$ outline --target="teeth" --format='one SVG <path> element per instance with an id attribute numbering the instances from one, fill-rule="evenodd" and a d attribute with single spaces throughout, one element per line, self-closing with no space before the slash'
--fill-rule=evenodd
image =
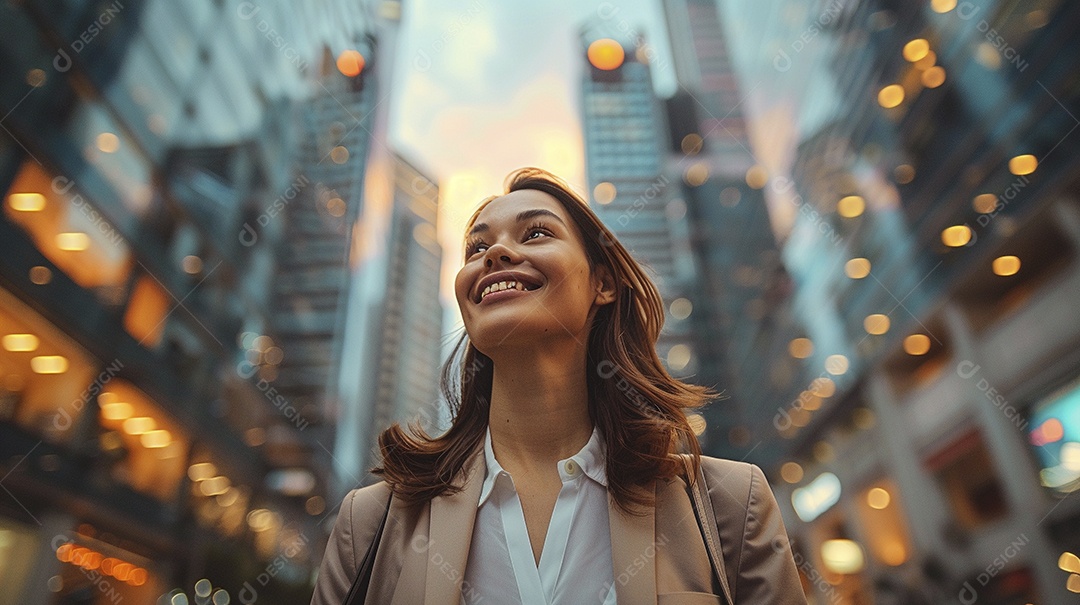
<path id="1" fill-rule="evenodd" d="M 513 281 L 503 281 L 487 286 L 483 291 L 481 295 L 481 300 L 489 294 L 489 293 L 496 292 L 508 289 L 515 289 L 523 291 L 527 290 L 521 282 Z"/>

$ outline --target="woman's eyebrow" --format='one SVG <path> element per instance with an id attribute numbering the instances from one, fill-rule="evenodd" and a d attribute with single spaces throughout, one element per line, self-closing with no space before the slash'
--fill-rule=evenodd
<path id="1" fill-rule="evenodd" d="M 565 226 L 564 222 L 559 216 L 547 209 L 538 208 L 522 211 L 516 217 L 516 222 L 521 222 L 537 216 L 548 216 L 560 222 Z M 477 223 L 470 231 L 468 235 L 473 235 L 488 230 L 490 226 L 486 223 Z"/>

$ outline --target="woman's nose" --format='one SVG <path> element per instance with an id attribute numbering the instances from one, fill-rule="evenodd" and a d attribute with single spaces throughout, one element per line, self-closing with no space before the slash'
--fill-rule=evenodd
<path id="1" fill-rule="evenodd" d="M 503 262 L 513 262 L 511 250 L 503 245 L 498 243 L 489 247 L 486 252 L 485 265 L 487 267 L 491 267 L 494 263 L 494 258 L 498 258 Z"/>

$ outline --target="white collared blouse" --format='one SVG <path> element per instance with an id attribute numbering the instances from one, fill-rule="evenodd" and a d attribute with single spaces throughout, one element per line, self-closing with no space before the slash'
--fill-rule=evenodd
<path id="1" fill-rule="evenodd" d="M 486 472 L 479 501 L 462 591 L 462 604 L 467 605 L 487 604 L 492 605 L 615 605 L 616 590 L 614 585 L 608 512 L 605 447 L 598 430 L 595 426 L 590 439 L 577 454 L 557 462 L 562 484 L 547 531 L 539 565 L 535 562 L 521 504 L 512 477 L 495 459 L 489 427 L 485 437 Z"/>

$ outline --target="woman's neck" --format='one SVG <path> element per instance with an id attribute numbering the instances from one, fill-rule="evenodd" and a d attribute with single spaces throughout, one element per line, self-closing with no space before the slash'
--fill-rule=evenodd
<path id="1" fill-rule="evenodd" d="M 589 440 L 594 426 L 588 411 L 588 395 L 584 347 L 575 347 L 571 352 L 561 347 L 532 348 L 525 351 L 516 351 L 512 360 L 501 357 L 495 360 L 489 418 L 493 449 L 501 465 L 512 473 L 516 470 L 532 471 L 549 469 L 560 460 L 576 454 Z"/>

